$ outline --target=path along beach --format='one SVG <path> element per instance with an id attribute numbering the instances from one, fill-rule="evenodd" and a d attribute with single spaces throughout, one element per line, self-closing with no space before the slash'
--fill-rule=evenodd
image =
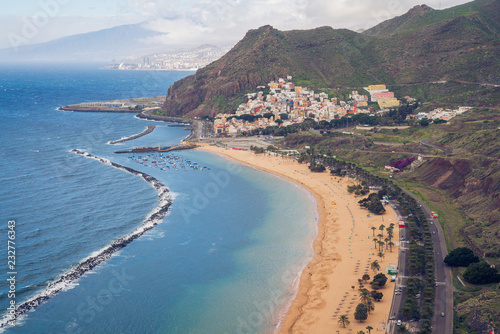
<path id="1" fill-rule="evenodd" d="M 375 246 L 372 227 L 376 227 L 375 236 L 380 233 L 379 227 L 382 223 L 386 227 L 394 223 L 394 235 L 393 242 L 398 246 L 399 236 L 397 215 L 391 207 L 387 205 L 385 214 L 380 216 L 374 215 L 359 206 L 359 198 L 347 192 L 347 185 L 354 183 L 353 179 L 335 177 L 326 172 L 322 173 L 311 173 L 306 164 L 300 164 L 294 160 L 265 154 L 255 154 L 250 151 L 226 149 L 202 143 L 197 149 L 219 154 L 254 167 L 286 178 L 302 186 L 310 192 L 316 199 L 319 219 L 318 232 L 313 244 L 314 256 L 302 273 L 295 298 L 287 306 L 279 325 L 279 333 L 356 333 L 362 329 L 367 334 L 366 326 L 372 326 L 372 332 L 383 332 L 388 318 L 394 291 L 394 282 L 390 282 L 390 275 L 385 273 L 389 263 L 398 264 L 399 247 L 395 246 L 387 250 L 383 258 L 377 256 L 379 250 Z M 386 274 L 389 279 L 384 287 L 378 291 L 383 293 L 382 301 L 374 303 L 375 308 L 364 322 L 357 322 L 354 317 L 354 311 L 360 301 L 358 280 L 366 273 L 371 277 L 380 272 Z M 338 324 L 339 315 L 348 315 L 350 322 L 345 328 Z M 380 271 L 374 272 L 369 266 L 375 259 L 380 263 Z M 365 283 L 364 288 L 371 290 L 370 284 Z M 388 234 L 384 230 L 384 238 Z"/>

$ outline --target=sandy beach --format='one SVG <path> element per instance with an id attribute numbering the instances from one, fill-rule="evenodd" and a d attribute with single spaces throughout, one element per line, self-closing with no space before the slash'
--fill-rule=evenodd
<path id="1" fill-rule="evenodd" d="M 279 333 L 356 333 L 361 330 L 368 334 L 367 325 L 372 327 L 371 333 L 385 331 L 385 323 L 388 319 L 395 285 L 388 280 L 385 286 L 378 291 L 384 293 L 381 302 L 374 302 L 375 309 L 370 313 L 367 320 L 359 322 L 354 319 L 354 311 L 360 301 L 358 289 L 359 285 L 358 280 L 366 273 L 371 277 L 380 272 L 385 273 L 389 263 L 398 263 L 398 246 L 392 247 L 392 253 L 389 248 L 382 259 L 377 256 L 378 250 L 375 246 L 372 227 L 376 227 L 375 236 L 381 232 L 377 229 L 382 224 L 388 227 L 391 222 L 395 224 L 393 242 L 397 245 L 399 233 L 396 214 L 390 206 L 385 207 L 387 211 L 384 215 L 376 216 L 361 208 L 357 202 L 361 199 L 347 192 L 347 185 L 354 183 L 353 179 L 334 177 L 327 173 L 311 173 L 306 164 L 300 164 L 291 159 L 262 154 L 257 155 L 250 151 L 226 149 L 201 143 L 198 149 L 223 155 L 227 157 L 286 178 L 304 187 L 315 197 L 319 216 L 318 233 L 313 244 L 314 256 L 301 276 L 296 296 L 283 313 L 284 319 L 280 322 Z M 348 315 L 350 322 L 345 328 L 337 322 L 340 315 Z M 374 272 L 369 266 L 376 259 L 380 265 L 380 271 Z M 364 284 L 365 288 L 371 291 L 370 284 Z"/>

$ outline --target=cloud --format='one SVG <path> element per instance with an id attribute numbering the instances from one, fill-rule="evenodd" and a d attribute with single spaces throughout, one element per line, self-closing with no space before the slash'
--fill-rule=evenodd
<path id="1" fill-rule="evenodd" d="M 278 0 L 266 1 L 256 0 L 252 1 L 232 0 L 202 0 L 195 3 L 190 7 L 181 7 L 169 9 L 169 18 L 159 18 L 151 20 L 152 12 L 146 27 L 150 29 L 169 34 L 155 38 L 156 42 L 169 43 L 179 43 L 183 41 L 190 43 L 233 43 L 241 39 L 248 30 L 269 24 L 283 30 L 309 28 L 311 23 L 304 24 L 308 19 L 305 13 L 307 2 L 303 0 Z M 143 0 L 132 0 L 141 2 L 141 8 L 145 8 L 146 4 Z M 160 15 L 166 11 L 159 11 Z"/>
<path id="2" fill-rule="evenodd" d="M 180 43 L 184 41 L 191 43 L 208 43 L 235 42 L 240 40 L 249 29 L 253 29 L 269 24 L 281 30 L 302 29 L 309 29 L 321 26 L 331 26 L 335 28 L 346 28 L 354 30 L 361 28 L 366 29 L 393 17 L 402 15 L 415 5 L 421 4 L 421 0 L 269 0 L 198 0 L 176 1 L 128 0 L 130 4 L 146 15 L 151 22 L 148 26 L 154 30 L 169 34 L 157 38 L 156 42 L 163 43 Z M 466 0 L 432 0 L 426 2 L 433 8 L 442 8 L 467 2 Z"/>
<path id="3" fill-rule="evenodd" d="M 281 30 L 308 29 L 326 25 L 336 28 L 350 28 L 355 30 L 361 27 L 368 28 L 388 18 L 405 13 L 404 6 L 397 0 L 391 0 L 395 3 L 378 0 L 248 0 L 211 0 L 173 1 L 129 0 L 129 4 L 148 17 L 149 22 L 146 26 L 150 29 L 168 34 L 154 38 L 154 42 L 165 44 L 176 44 L 185 42 L 189 44 L 200 43 L 233 43 L 241 39 L 248 30 L 269 24 Z"/>
<path id="4" fill-rule="evenodd" d="M 159 45 L 202 44 L 206 43 L 223 44 L 232 44 L 241 39 L 249 29 L 253 29 L 269 24 L 280 30 L 309 29 L 321 26 L 330 26 L 334 28 L 347 28 L 353 30 L 361 28 L 369 28 L 387 19 L 403 14 L 413 6 L 424 3 L 436 9 L 448 7 L 467 2 L 467 0 L 111 0 L 116 6 L 109 17 L 102 16 L 92 17 L 60 16 L 51 18 L 49 24 L 34 38 L 29 40 L 30 44 L 42 42 L 68 35 L 108 28 L 118 25 L 145 22 L 144 26 L 152 30 L 164 33 L 148 41 Z M 20 18 L 0 17 L 0 31 L 5 32 L 0 37 L 0 47 L 8 47 L 8 32 L 21 31 L 23 22 Z M 118 12 L 122 15 L 113 15 Z"/>

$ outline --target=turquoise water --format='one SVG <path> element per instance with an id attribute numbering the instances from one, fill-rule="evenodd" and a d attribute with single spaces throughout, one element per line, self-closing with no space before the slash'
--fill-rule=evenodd
<path id="1" fill-rule="evenodd" d="M 6 330 L 7 333 L 267 333 L 273 331 L 283 310 L 294 294 L 293 283 L 312 254 L 311 245 L 315 232 L 316 215 L 314 199 L 301 188 L 283 179 L 206 152 L 188 151 L 175 153 L 178 158 L 195 162 L 206 169 L 165 170 L 136 163 L 127 154 L 117 155 L 113 151 L 132 147 L 176 144 L 189 133 L 185 129 L 162 123 L 136 119 L 130 114 L 78 113 L 56 111 L 57 107 L 72 103 L 164 94 L 171 83 L 188 74 L 177 72 L 142 72 L 102 71 L 93 66 L 1 67 L 0 86 L 1 139 L 0 156 L 1 177 L 0 214 L 5 246 L 8 220 L 16 220 L 16 303 L 19 304 L 44 290 L 47 284 L 96 251 L 136 229 L 158 204 L 156 191 L 140 177 L 74 154 L 68 150 L 77 148 L 151 175 L 165 184 L 173 193 L 173 205 L 163 222 L 57 294 Z M 154 132 L 138 139 L 115 145 L 107 145 L 109 141 L 139 133 L 151 124 L 158 125 Z M 0 307 L 3 315 L 10 301 L 6 279 L 0 279 Z M 0 274 L 7 278 L 8 268 L 3 263 Z"/>

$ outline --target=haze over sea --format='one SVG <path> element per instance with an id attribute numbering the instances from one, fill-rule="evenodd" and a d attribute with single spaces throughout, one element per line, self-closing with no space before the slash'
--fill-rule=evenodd
<path id="1" fill-rule="evenodd" d="M 70 152 L 76 148 L 154 176 L 168 187 L 174 195 L 173 205 L 164 221 L 21 319 L 15 327 L 6 328 L 5 333 L 270 333 L 279 321 L 279 316 L 293 296 L 293 283 L 312 255 L 311 243 L 316 232 L 315 200 L 303 189 L 283 179 L 206 152 L 194 151 L 175 152 L 175 156 L 192 161 L 210 169 L 164 170 L 137 163 L 126 154 L 113 154 L 115 150 L 135 147 L 177 144 L 190 133 L 182 127 L 170 127 L 165 123 L 140 120 L 129 114 L 79 113 L 57 111 L 57 107 L 75 103 L 163 95 L 173 82 L 191 73 L 177 72 L 103 71 L 92 65 L 0 65 L 0 181 L 1 248 L 5 257 L 0 267 L 0 316 L 5 315 L 11 299 L 8 295 L 7 240 L 8 220 L 16 220 L 16 268 L 15 301 L 17 305 L 42 291 L 50 281 L 56 279 L 88 256 L 137 228 L 158 204 L 157 191 L 140 177 Z M 149 125 L 158 126 L 150 135 L 116 145 L 110 145 L 106 142 L 139 133 Z"/>

